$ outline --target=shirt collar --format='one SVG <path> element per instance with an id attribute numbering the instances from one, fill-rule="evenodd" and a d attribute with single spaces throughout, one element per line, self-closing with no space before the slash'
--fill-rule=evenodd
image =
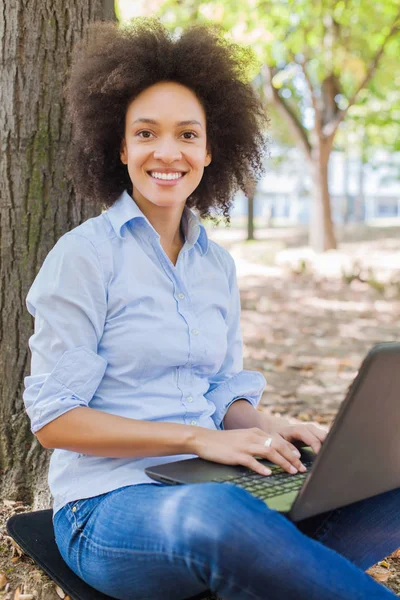
<path id="1" fill-rule="evenodd" d="M 154 232 L 155 236 L 159 238 L 159 235 L 128 192 L 125 190 L 116 201 L 106 212 L 113 228 L 116 234 L 119 238 L 123 239 L 122 229 L 128 222 L 132 221 L 133 226 L 136 219 L 145 221 Z M 182 226 L 186 241 L 192 246 L 198 244 L 203 255 L 207 253 L 208 247 L 208 238 L 207 233 L 204 227 L 200 222 L 196 214 L 189 208 L 185 205 L 182 217 Z"/>

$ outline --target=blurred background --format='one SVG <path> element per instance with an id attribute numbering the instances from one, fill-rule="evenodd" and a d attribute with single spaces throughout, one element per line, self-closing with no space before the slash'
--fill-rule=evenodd
<path id="1" fill-rule="evenodd" d="M 269 1 L 219 0 L 213 1 L 187 0 L 116 0 L 116 12 L 121 23 L 138 16 L 158 16 L 167 28 L 176 34 L 189 24 L 211 22 L 221 25 L 230 39 L 251 47 L 259 61 L 252 75 L 253 85 L 265 101 L 270 117 L 270 154 L 266 163 L 266 174 L 250 199 L 239 193 L 235 200 L 232 227 L 247 227 L 249 240 L 254 236 L 254 228 L 307 226 L 310 230 L 310 243 L 317 252 L 337 246 L 336 226 L 358 223 L 373 226 L 394 226 L 400 224 L 400 68 L 399 1 L 385 0 L 373 3 L 357 0 L 348 1 L 282 0 Z"/>

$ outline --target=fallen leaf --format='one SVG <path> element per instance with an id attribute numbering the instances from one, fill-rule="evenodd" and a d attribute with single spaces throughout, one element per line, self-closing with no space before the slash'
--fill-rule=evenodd
<path id="1" fill-rule="evenodd" d="M 12 549 L 13 557 L 16 552 L 19 555 L 17 556 L 21 556 L 25 553 L 24 552 L 22 549 L 15 541 L 12 537 L 6 535 L 4 536 L 7 541 L 11 543 L 12 547 Z"/>
<path id="2" fill-rule="evenodd" d="M 27 512 L 27 508 L 26 506 L 22 504 L 19 504 L 13 507 L 13 512 L 14 514 L 20 512 Z"/>
<path id="3" fill-rule="evenodd" d="M 388 569 L 389 567 L 389 563 L 385 560 L 383 560 L 378 563 L 379 567 L 380 566 Z"/>
<path id="4" fill-rule="evenodd" d="M 297 419 L 301 421 L 310 421 L 311 419 L 310 414 L 306 412 L 302 412 L 297 415 Z"/>
<path id="5" fill-rule="evenodd" d="M 314 369 L 314 365 L 309 363 L 304 363 L 306 364 L 293 364 L 289 365 L 289 368 L 294 370 L 305 371 L 311 371 Z"/>
<path id="6" fill-rule="evenodd" d="M 64 591 L 63 591 L 57 584 L 55 588 L 56 590 L 56 594 L 57 592 L 58 596 L 64 600 L 66 595 Z"/>
<path id="7" fill-rule="evenodd" d="M 339 373 L 344 369 L 353 367 L 353 362 L 347 359 L 341 359 L 338 364 L 338 368 L 337 369 Z"/>
<path id="8" fill-rule="evenodd" d="M 373 566 L 366 572 L 371 576 L 377 581 L 381 583 L 386 583 L 389 578 L 391 574 L 389 570 L 385 568 L 378 566 Z"/>
<path id="9" fill-rule="evenodd" d="M 0 591 L 7 583 L 7 579 L 5 573 L 1 572 L 3 573 L 0 573 Z"/>

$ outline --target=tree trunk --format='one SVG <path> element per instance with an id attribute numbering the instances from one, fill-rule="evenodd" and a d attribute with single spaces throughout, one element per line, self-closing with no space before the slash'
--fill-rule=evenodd
<path id="1" fill-rule="evenodd" d="M 72 186 L 66 181 L 64 168 L 71 132 L 70 124 L 66 118 L 63 88 L 73 45 L 83 35 L 84 27 L 91 21 L 102 19 L 107 0 L 40 0 L 7 2 L 3 1 L 0 17 L 0 38 L 2 45 L 0 56 L 0 238 L 1 242 L 0 261 L 0 497 L 23 500 L 38 508 L 50 506 L 51 498 L 47 483 L 47 470 L 50 451 L 43 449 L 32 434 L 22 399 L 24 376 L 30 373 L 30 357 L 28 339 L 33 332 L 33 320 L 27 311 L 25 301 L 28 290 L 45 257 L 61 235 L 96 213 L 92 208 L 75 201 Z"/>
<path id="2" fill-rule="evenodd" d="M 248 196 L 248 216 L 247 225 L 248 223 L 247 230 L 247 241 L 254 240 L 254 196 L 250 196 L 249 198 Z"/>
<path id="3" fill-rule="evenodd" d="M 343 154 L 344 163 L 343 168 L 343 188 L 344 204 L 342 210 L 342 216 L 343 224 L 347 224 L 350 219 L 352 211 L 351 203 L 350 182 L 350 165 L 349 167 L 350 159 L 349 147 L 348 138 L 345 134 L 345 144 Z"/>
<path id="4" fill-rule="evenodd" d="M 367 149 L 368 139 L 365 130 L 364 130 L 361 142 L 359 161 L 358 180 L 358 193 L 357 193 L 354 211 L 355 215 L 355 221 L 360 222 L 365 221 L 365 166 L 367 162 Z"/>
<path id="5" fill-rule="evenodd" d="M 331 213 L 330 195 L 328 181 L 328 166 L 330 151 L 329 147 L 320 142 L 317 149 L 312 153 L 311 166 L 313 181 L 313 189 L 311 213 L 309 243 L 312 249 L 317 252 L 323 252 L 327 250 L 336 248 L 336 242 Z"/>
<path id="6" fill-rule="evenodd" d="M 247 198 L 248 213 L 247 218 L 247 240 L 254 240 L 254 199 L 257 187 L 257 183 L 255 180 L 249 179 L 246 183 L 244 191 Z"/>
<path id="7" fill-rule="evenodd" d="M 274 226 L 273 217 L 273 200 L 268 198 L 267 203 L 265 226 L 267 228 L 271 228 Z"/>

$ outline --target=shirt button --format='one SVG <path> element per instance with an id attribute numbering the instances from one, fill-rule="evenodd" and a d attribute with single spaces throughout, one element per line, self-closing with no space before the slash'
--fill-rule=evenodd
<path id="1" fill-rule="evenodd" d="M 182 293 L 179 293 L 178 296 L 179 299 L 184 299 L 185 297 L 186 296 Z"/>
<path id="2" fill-rule="evenodd" d="M 77 508 L 75 505 L 72 509 L 72 512 L 76 512 Z"/>
<path id="3" fill-rule="evenodd" d="M 196 329 L 192 329 L 191 331 L 193 335 L 198 335 L 199 333 L 200 332 Z"/>
<path id="4" fill-rule="evenodd" d="M 196 420 L 192 420 L 190 424 L 194 426 L 195 425 L 197 425 L 197 421 Z"/>
<path id="5" fill-rule="evenodd" d="M 188 396 L 187 399 L 188 402 L 192 402 L 193 401 L 193 397 L 192 396 Z"/>

